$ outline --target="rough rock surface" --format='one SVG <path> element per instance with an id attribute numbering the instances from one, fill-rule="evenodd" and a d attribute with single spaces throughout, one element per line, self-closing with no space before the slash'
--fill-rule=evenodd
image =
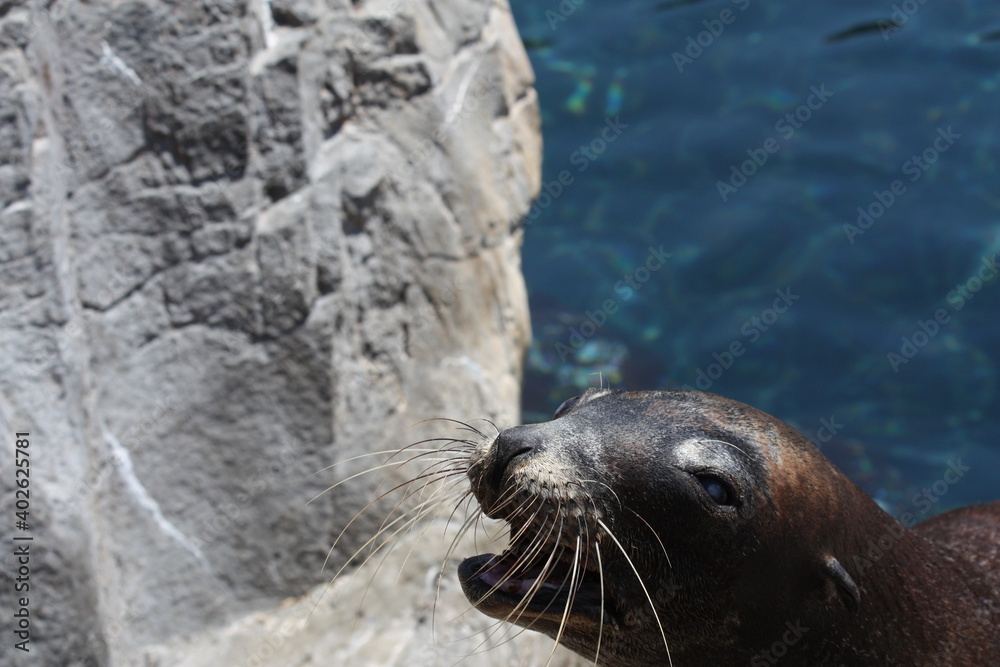
<path id="1" fill-rule="evenodd" d="M 516 421 L 522 351 L 529 337 L 524 286 L 519 270 L 520 220 L 540 183 L 540 133 L 532 74 L 505 1 L 189 1 L 0 2 L 0 425 L 3 442 L 2 544 L 13 543 L 12 433 L 31 431 L 32 665 L 253 664 L 239 629 L 278 621 L 282 599 L 312 595 L 368 536 L 380 517 L 358 521 L 321 571 L 334 536 L 369 498 L 375 481 L 349 484 L 308 502 L 337 479 L 368 464 L 315 473 L 359 453 L 396 448 L 435 430 L 411 424 L 435 416 Z M 309 626 L 308 634 L 344 656 L 362 638 L 394 655 L 327 660 L 304 641 L 285 644 L 279 664 L 437 664 L 426 620 L 391 581 L 367 594 L 383 618 Z M 11 609 L 13 561 L 6 554 L 1 582 L 3 609 Z M 417 572 L 442 556 L 436 545 L 416 549 Z M 339 597 L 337 612 L 353 620 L 361 603 L 348 595 Z M 0 664 L 23 658 L 6 638 L 0 645 Z"/>

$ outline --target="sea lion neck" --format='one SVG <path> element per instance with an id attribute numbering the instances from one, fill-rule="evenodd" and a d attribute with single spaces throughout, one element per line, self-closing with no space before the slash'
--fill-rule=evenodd
<path id="1" fill-rule="evenodd" d="M 892 647 L 892 659 L 899 664 L 958 664 L 947 660 L 936 662 L 928 659 L 927 647 L 940 647 L 946 656 L 956 626 L 971 629 L 980 625 L 987 632 L 991 621 L 972 611 L 991 593 L 981 573 L 971 564 L 944 547 L 905 527 L 869 500 L 874 509 L 869 508 L 864 531 L 851 532 L 854 548 L 847 553 L 845 567 L 857 583 L 861 597 L 859 608 L 846 626 L 850 631 L 839 640 L 839 650 L 871 659 L 886 660 L 886 646 Z M 862 632 L 866 628 L 877 628 L 879 632 Z"/>

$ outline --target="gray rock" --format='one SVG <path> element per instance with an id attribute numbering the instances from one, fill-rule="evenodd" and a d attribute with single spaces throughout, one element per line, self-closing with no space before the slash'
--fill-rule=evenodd
<path id="1" fill-rule="evenodd" d="M 335 481 L 372 464 L 351 462 L 331 472 L 328 465 L 365 453 L 396 448 L 444 428 L 412 424 L 436 416 L 516 422 L 522 357 L 529 336 L 525 290 L 519 269 L 520 221 L 540 183 L 540 131 L 531 71 L 505 1 L 470 0 L 354 3 L 309 1 L 174 3 L 99 0 L 91 3 L 5 3 L 0 11 L 0 424 L 6 458 L 14 431 L 31 433 L 32 659 L 45 665 L 251 664 L 262 639 L 255 622 L 270 627 L 311 601 L 379 526 L 381 508 L 362 516 L 332 552 L 334 538 L 373 495 L 377 480 L 362 478 L 324 493 Z M 376 664 L 436 664 L 442 653 L 430 641 L 424 573 L 444 556 L 436 540 L 418 540 L 407 599 L 394 582 L 374 583 L 367 596 L 377 614 L 367 615 L 356 588 L 321 617 L 334 625 L 303 623 L 272 664 L 348 664 L 323 655 Z M 0 578 L 2 607 L 12 609 L 14 563 L 8 554 Z M 12 478 L 2 479 L 2 516 L 13 516 Z M 359 649 L 349 621 L 359 614 L 369 649 Z M 4 640 L 0 662 L 17 665 L 23 656 Z M 488 619 L 462 621 L 473 633 L 489 627 Z M 0 536 L 8 546 L 16 529 L 5 519 Z"/>

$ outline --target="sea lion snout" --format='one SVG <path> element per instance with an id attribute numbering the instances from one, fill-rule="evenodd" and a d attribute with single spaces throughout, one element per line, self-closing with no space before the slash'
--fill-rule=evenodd
<path id="1" fill-rule="evenodd" d="M 540 438 L 538 432 L 529 426 L 518 426 L 505 430 L 499 434 L 491 447 L 491 461 L 487 476 L 498 490 L 501 486 L 505 475 L 513 467 L 528 460 L 532 456 L 544 450 L 544 440 Z"/>
<path id="2" fill-rule="evenodd" d="M 485 514 L 491 518 L 498 518 L 504 490 L 510 488 L 510 474 L 519 466 L 523 466 L 532 457 L 544 450 L 544 441 L 531 426 L 517 426 L 505 430 L 498 434 L 492 443 L 480 450 L 478 459 L 474 457 L 469 473 L 473 493 L 479 502 Z"/>
<path id="3" fill-rule="evenodd" d="M 491 518 L 510 518 L 511 508 L 529 497 L 534 500 L 570 503 L 580 492 L 578 480 L 582 462 L 565 441 L 573 439 L 561 429 L 549 423 L 518 426 L 503 430 L 492 442 L 485 445 L 474 455 L 468 472 L 472 491 L 486 515 Z"/>

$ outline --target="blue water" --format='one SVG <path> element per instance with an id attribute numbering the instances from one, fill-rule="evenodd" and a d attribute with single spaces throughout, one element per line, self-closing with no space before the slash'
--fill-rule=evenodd
<path id="1" fill-rule="evenodd" d="M 1000 498 L 1000 325 L 1000 279 L 994 266 L 1000 239 L 1000 4 L 951 0 L 815 3 L 739 0 L 598 3 L 514 1 L 514 13 L 535 69 L 543 116 L 545 189 L 527 218 L 524 257 L 534 330 L 524 396 L 526 419 L 541 419 L 564 399 L 602 381 L 620 389 L 697 387 L 742 400 L 784 419 L 811 437 L 857 482 L 892 511 L 913 510 L 924 487 L 934 492 L 931 514 L 957 505 Z M 954 484 L 941 481 L 958 458 L 967 469 Z"/>

